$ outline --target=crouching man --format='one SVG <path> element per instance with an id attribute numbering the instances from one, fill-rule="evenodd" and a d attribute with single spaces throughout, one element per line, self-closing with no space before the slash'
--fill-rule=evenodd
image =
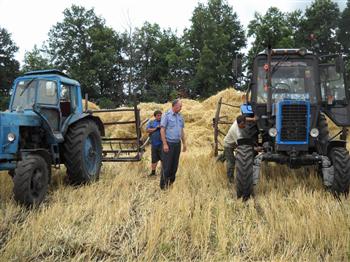
<path id="1" fill-rule="evenodd" d="M 233 183 L 234 179 L 235 160 L 234 151 L 236 149 L 237 145 L 237 140 L 245 138 L 249 138 L 249 134 L 247 130 L 245 129 L 247 120 L 245 116 L 243 115 L 239 115 L 234 122 L 230 128 L 224 139 L 224 155 L 226 160 L 226 164 L 227 176 L 229 180 L 230 183 Z M 249 118 L 249 121 L 254 121 L 254 118 Z"/>

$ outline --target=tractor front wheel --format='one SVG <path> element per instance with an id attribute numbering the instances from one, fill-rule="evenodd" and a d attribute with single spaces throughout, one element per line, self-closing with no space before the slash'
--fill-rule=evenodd
<path id="1" fill-rule="evenodd" d="M 348 195 L 349 191 L 350 183 L 350 158 L 349 153 L 347 149 L 342 147 L 334 147 L 330 152 L 330 157 L 332 161 L 332 163 L 334 167 L 334 180 L 332 185 L 331 188 L 332 193 L 337 196 L 342 195 L 340 194 Z"/>
<path id="2" fill-rule="evenodd" d="M 20 203 L 27 206 L 31 206 L 40 204 L 43 201 L 48 190 L 49 177 L 49 173 L 48 166 L 44 158 L 38 155 L 30 155 L 25 158 L 19 162 L 17 167 L 15 170 L 13 178 L 14 186 L 13 191 L 15 200 Z"/>
<path id="3" fill-rule="evenodd" d="M 235 164 L 236 168 L 236 187 L 237 197 L 240 198 L 242 197 L 244 201 L 249 199 L 253 192 L 253 171 L 254 155 L 254 151 L 252 146 L 248 145 L 241 145 L 237 147 L 236 152 L 235 158 L 236 158 Z"/>
<path id="4" fill-rule="evenodd" d="M 100 171 L 102 158 L 102 153 L 101 138 L 99 130 L 96 124 L 91 120 L 84 120 L 77 123 L 70 127 L 65 138 L 64 151 L 64 156 L 68 177 L 72 184 L 77 185 L 87 183 L 98 179 Z"/>

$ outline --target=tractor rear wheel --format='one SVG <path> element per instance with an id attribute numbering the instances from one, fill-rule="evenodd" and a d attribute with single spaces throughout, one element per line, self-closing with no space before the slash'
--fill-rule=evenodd
<path id="1" fill-rule="evenodd" d="M 254 155 L 254 151 L 252 146 L 248 145 L 239 145 L 236 150 L 235 158 L 236 158 L 235 164 L 236 168 L 236 185 L 237 199 L 242 197 L 244 201 L 248 199 L 253 193 L 253 171 Z"/>
<path id="2" fill-rule="evenodd" d="M 101 167 L 102 157 L 102 151 L 100 131 L 95 123 L 91 120 L 83 120 L 70 127 L 65 137 L 64 150 L 64 155 L 65 163 L 69 180 L 72 184 L 77 185 L 87 183 L 98 179 Z"/>
<path id="3" fill-rule="evenodd" d="M 20 203 L 27 206 L 38 205 L 43 201 L 48 190 L 49 178 L 49 172 L 47 163 L 43 157 L 39 155 L 30 155 L 25 158 L 19 162 L 17 167 L 15 170 L 13 180 L 14 186 L 13 191 L 15 200 Z"/>
<path id="4" fill-rule="evenodd" d="M 349 153 L 347 149 L 342 147 L 334 147 L 330 152 L 330 157 L 332 161 L 332 163 L 334 167 L 334 179 L 332 187 L 331 185 L 331 190 L 334 195 L 338 196 L 342 194 L 347 195 L 348 195 L 349 191 L 350 183 L 350 158 Z"/>

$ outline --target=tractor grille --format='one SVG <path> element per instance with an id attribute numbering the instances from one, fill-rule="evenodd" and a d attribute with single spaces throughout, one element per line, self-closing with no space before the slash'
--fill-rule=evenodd
<path id="1" fill-rule="evenodd" d="M 281 141 L 307 141 L 307 124 L 308 109 L 306 104 L 283 104 L 282 107 L 281 135 Z"/>

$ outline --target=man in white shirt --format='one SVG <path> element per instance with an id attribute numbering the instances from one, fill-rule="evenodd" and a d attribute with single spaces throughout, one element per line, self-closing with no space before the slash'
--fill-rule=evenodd
<path id="1" fill-rule="evenodd" d="M 234 182 L 234 173 L 235 163 L 234 150 L 237 146 L 237 141 L 240 139 L 250 137 L 246 129 L 245 131 L 246 123 L 246 117 L 243 115 L 239 115 L 234 122 L 230 128 L 224 139 L 224 153 L 226 160 L 227 175 L 230 183 Z"/>

